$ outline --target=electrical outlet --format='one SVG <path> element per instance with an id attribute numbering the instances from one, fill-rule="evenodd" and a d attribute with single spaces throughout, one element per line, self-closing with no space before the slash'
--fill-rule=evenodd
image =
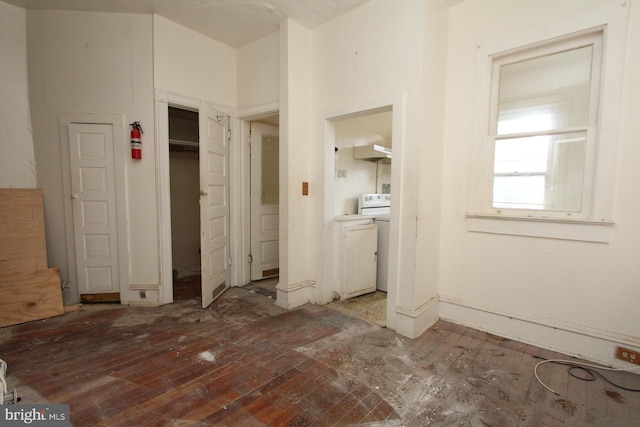
<path id="1" fill-rule="evenodd" d="M 630 363 L 636 364 L 640 365 L 640 352 L 638 351 L 618 346 L 616 347 L 615 358 L 626 361 Z"/>

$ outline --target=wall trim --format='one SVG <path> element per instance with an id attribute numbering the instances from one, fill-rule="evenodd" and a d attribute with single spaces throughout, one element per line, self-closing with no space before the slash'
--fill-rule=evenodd
<path id="1" fill-rule="evenodd" d="M 398 333 L 412 339 L 417 338 L 439 320 L 439 300 L 437 295 L 416 308 L 412 309 L 396 306 L 395 325 L 393 329 Z"/>
<path id="2" fill-rule="evenodd" d="M 640 346 L 640 337 L 635 337 L 618 333 L 563 321 L 525 313 L 509 312 L 482 305 L 470 303 L 461 299 L 444 296 L 440 296 L 440 302 L 451 304 L 473 310 L 480 311 L 507 318 L 553 328 L 597 338 L 613 341 L 633 346 Z"/>
<path id="3" fill-rule="evenodd" d="M 159 291 L 161 287 L 159 284 L 130 284 L 129 287 L 130 290 L 152 290 Z"/>
<path id="4" fill-rule="evenodd" d="M 620 344 L 640 350 L 640 339 L 630 336 L 547 318 L 521 313 L 510 313 L 485 306 L 477 305 L 455 298 L 440 296 L 439 313 L 440 319 L 537 346 L 606 365 L 622 367 L 630 367 L 613 358 L 616 345 Z"/>
<path id="5" fill-rule="evenodd" d="M 237 110 L 237 115 L 241 120 L 245 120 L 250 121 L 259 118 L 264 117 L 266 113 L 274 112 L 278 112 L 280 108 L 279 99 L 274 100 L 252 105 L 240 107 Z"/>
<path id="6" fill-rule="evenodd" d="M 311 280 L 307 280 L 302 282 L 286 285 L 279 283 L 276 286 L 277 297 L 275 304 L 284 309 L 289 310 L 303 305 L 311 301 L 311 296 L 316 285 L 315 281 Z"/>

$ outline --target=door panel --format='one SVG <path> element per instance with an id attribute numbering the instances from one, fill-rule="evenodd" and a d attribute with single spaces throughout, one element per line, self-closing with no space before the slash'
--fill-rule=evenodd
<path id="1" fill-rule="evenodd" d="M 251 273 L 251 280 L 258 280 L 279 275 L 279 178 L 279 135 L 277 127 L 252 122 L 251 127 L 251 252 L 252 256 Z"/>
<path id="2" fill-rule="evenodd" d="M 230 286 L 229 257 L 229 191 L 228 158 L 229 151 L 227 134 L 228 124 L 228 118 L 215 110 L 214 108 L 203 103 L 199 116 L 200 124 L 200 181 L 201 195 L 200 199 L 201 237 L 201 255 L 202 307 L 206 308 Z"/>
<path id="3" fill-rule="evenodd" d="M 119 292 L 119 271 L 118 258 L 114 161 L 113 130 L 111 125 L 103 124 L 84 124 L 70 123 L 69 128 L 69 144 L 71 175 L 71 188 L 73 212 L 75 251 L 78 285 L 80 294 L 111 293 Z"/>
<path id="4" fill-rule="evenodd" d="M 376 291 L 378 228 L 377 224 L 369 224 L 349 227 L 345 227 L 343 231 L 343 249 L 344 253 L 342 270 L 343 278 L 343 300 L 366 293 L 372 292 Z"/>

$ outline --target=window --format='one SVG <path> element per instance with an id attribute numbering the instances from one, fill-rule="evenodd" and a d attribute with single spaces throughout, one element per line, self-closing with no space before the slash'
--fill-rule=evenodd
<path id="1" fill-rule="evenodd" d="M 478 47 L 475 110 L 467 224 L 470 231 L 604 242 L 608 241 L 612 220 L 615 171 L 628 11 L 626 4 L 613 2 L 501 37 Z"/>
<path id="2" fill-rule="evenodd" d="M 490 143 L 493 154 L 493 168 L 491 209 L 497 212 L 507 209 L 518 211 L 538 210 L 552 216 L 567 214 L 585 216 L 590 214 L 590 198 L 594 156 L 597 135 L 602 36 L 600 32 L 506 55 L 492 58 L 492 78 Z"/>

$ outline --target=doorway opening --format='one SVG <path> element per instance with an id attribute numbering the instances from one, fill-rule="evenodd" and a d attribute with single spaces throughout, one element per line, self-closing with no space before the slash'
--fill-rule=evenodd
<path id="1" fill-rule="evenodd" d="M 276 113 L 250 122 L 250 257 L 250 285 L 256 291 L 275 298 L 279 274 L 279 117 Z"/>
<path id="2" fill-rule="evenodd" d="M 201 268 L 200 209 L 199 205 L 200 191 L 199 126 L 199 112 L 170 106 L 168 110 L 169 138 L 169 168 L 170 190 L 171 220 L 171 242 L 173 285 L 173 299 L 184 299 L 201 298 Z"/>
<path id="3" fill-rule="evenodd" d="M 383 195 L 380 200 L 390 200 L 392 195 L 391 178 L 393 141 L 393 109 L 389 106 L 333 118 L 335 137 L 335 163 L 333 181 L 333 200 L 328 200 L 333 206 L 333 216 L 348 215 L 372 215 L 372 219 L 378 230 L 375 283 L 366 293 L 341 301 L 333 301 L 329 306 L 353 316 L 381 326 L 386 326 L 389 301 L 387 297 L 389 272 L 389 238 L 391 219 L 391 208 L 389 202 L 374 209 L 362 209 L 363 205 L 364 195 Z M 384 148 L 372 150 L 374 146 Z M 348 288 L 350 284 L 342 284 Z"/>

